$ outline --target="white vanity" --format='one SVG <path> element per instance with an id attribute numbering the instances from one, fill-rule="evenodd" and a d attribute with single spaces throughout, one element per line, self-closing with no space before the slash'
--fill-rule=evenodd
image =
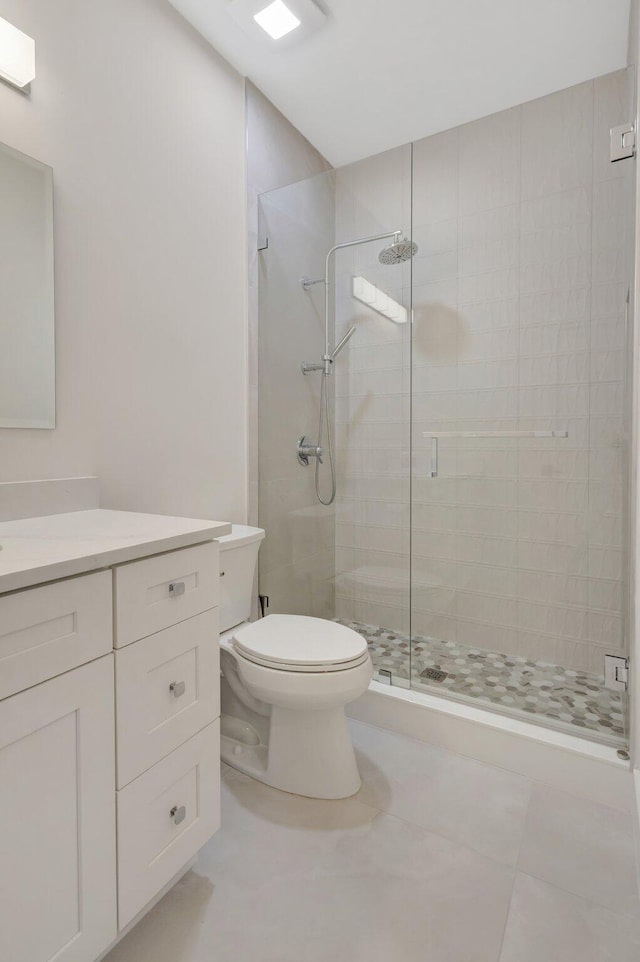
<path id="1" fill-rule="evenodd" d="M 231 533 L 229 524 L 96 509 L 0 523 L 0 959 L 9 962 L 93 962 L 181 871 L 219 826 L 219 702 L 218 631 L 219 561 L 216 538 Z"/>

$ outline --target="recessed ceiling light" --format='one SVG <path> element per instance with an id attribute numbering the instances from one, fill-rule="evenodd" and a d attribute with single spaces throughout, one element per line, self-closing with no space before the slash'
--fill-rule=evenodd
<path id="1" fill-rule="evenodd" d="M 261 28 L 270 35 L 273 39 L 277 40 L 289 33 L 293 30 L 300 26 L 301 22 L 281 0 L 276 0 L 255 14 L 253 18 Z"/>

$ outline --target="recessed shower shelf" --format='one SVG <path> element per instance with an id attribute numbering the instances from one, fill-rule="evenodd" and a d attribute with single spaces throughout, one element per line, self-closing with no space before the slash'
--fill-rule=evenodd
<path id="1" fill-rule="evenodd" d="M 431 468 L 428 475 L 432 478 L 438 477 L 439 467 L 439 439 L 476 439 L 489 438 L 502 439 L 509 438 L 568 439 L 568 431 L 536 430 L 533 431 L 463 431 L 423 432 L 423 437 L 431 442 Z"/>

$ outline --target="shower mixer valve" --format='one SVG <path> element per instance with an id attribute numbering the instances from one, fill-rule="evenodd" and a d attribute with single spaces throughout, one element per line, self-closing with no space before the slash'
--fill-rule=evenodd
<path id="1" fill-rule="evenodd" d="M 297 458 L 299 463 L 304 466 L 308 466 L 310 457 L 316 457 L 321 465 L 322 464 L 323 448 L 319 445 L 311 443 L 307 437 L 303 435 L 298 439 L 297 446 Z"/>

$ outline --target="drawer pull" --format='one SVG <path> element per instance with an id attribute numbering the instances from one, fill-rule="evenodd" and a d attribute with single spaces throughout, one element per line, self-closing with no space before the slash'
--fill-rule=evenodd
<path id="1" fill-rule="evenodd" d="M 170 811 L 170 816 L 176 825 L 179 825 L 185 819 L 186 815 L 186 810 L 185 806 L 174 806 Z"/>
<path id="2" fill-rule="evenodd" d="M 173 597 L 177 597 L 181 596 L 185 594 L 186 587 L 184 582 L 180 581 L 181 582 L 169 583 L 169 591 Z"/>
<path id="3" fill-rule="evenodd" d="M 175 681 L 170 684 L 169 689 L 175 698 L 181 697 L 185 692 L 186 686 L 184 681 L 176 682 Z"/>

